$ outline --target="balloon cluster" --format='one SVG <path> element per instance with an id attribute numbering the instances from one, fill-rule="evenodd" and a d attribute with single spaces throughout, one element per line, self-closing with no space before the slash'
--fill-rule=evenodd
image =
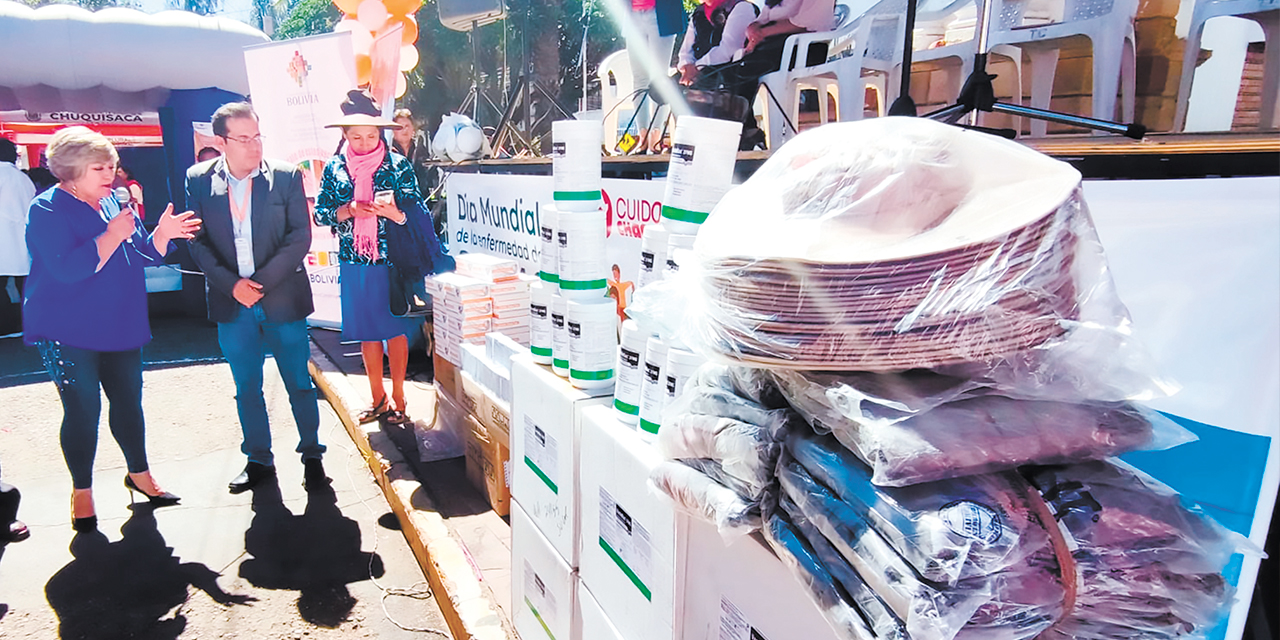
<path id="1" fill-rule="evenodd" d="M 422 0 L 333 0 L 334 4 L 343 12 L 344 16 L 335 27 L 334 32 L 351 32 L 358 85 L 370 84 L 373 69 L 371 50 L 374 39 L 398 26 L 402 27 L 401 36 L 402 42 L 399 65 L 400 72 L 396 84 L 396 97 L 402 97 L 408 87 L 405 72 L 412 70 L 420 59 L 415 43 L 418 37 L 418 28 L 414 14 L 422 4 Z"/>

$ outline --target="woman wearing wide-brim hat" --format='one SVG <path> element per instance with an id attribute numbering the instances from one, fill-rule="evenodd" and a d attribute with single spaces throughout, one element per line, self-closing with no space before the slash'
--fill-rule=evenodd
<path id="1" fill-rule="evenodd" d="M 426 216 L 413 168 L 406 158 L 389 150 L 382 132 L 398 128 L 396 123 L 382 118 L 371 97 L 359 91 L 351 91 L 342 106 L 344 118 L 325 126 L 341 128 L 346 147 L 326 163 L 315 209 L 316 224 L 331 227 L 339 238 L 340 277 L 343 339 L 361 341 L 363 360 L 370 385 L 372 404 L 358 416 L 362 423 L 384 418 L 394 424 L 407 422 L 404 384 L 408 355 L 408 336 L 421 330 L 425 318 L 392 316 L 389 303 L 392 259 L 388 251 L 388 238 Z M 444 266 L 439 245 L 433 234 L 422 249 L 427 255 L 420 260 L 411 257 L 404 261 L 418 264 L 395 264 L 400 271 L 431 273 L 433 257 L 437 266 Z M 389 398 L 383 383 L 383 341 L 387 346 L 392 388 Z"/>

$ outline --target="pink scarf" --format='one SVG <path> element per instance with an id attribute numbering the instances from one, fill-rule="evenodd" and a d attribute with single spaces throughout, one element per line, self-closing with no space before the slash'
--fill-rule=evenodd
<path id="1" fill-rule="evenodd" d="M 372 152 L 362 155 L 355 154 L 349 147 L 343 152 L 347 162 L 347 169 L 354 186 L 354 201 L 358 203 L 371 203 L 374 198 L 374 188 L 373 183 L 374 175 L 385 159 L 386 153 L 385 145 L 380 141 L 377 147 Z M 378 218 L 374 217 L 354 218 L 354 244 L 356 252 L 372 261 L 378 260 L 380 256 L 378 241 Z"/>

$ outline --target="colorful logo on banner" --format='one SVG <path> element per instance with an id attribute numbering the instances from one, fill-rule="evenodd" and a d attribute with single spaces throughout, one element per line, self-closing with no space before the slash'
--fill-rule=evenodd
<path id="1" fill-rule="evenodd" d="M 615 200 L 606 190 L 602 190 L 602 198 L 605 204 L 606 216 L 606 237 L 612 237 L 616 232 L 618 236 L 638 239 L 642 238 L 644 227 L 649 224 L 656 224 L 661 222 L 662 205 L 660 201 L 643 198 L 621 196 Z"/>
<path id="2" fill-rule="evenodd" d="M 310 64 L 306 60 L 299 51 L 295 51 L 293 57 L 290 61 L 288 68 L 288 74 L 300 88 L 303 86 L 311 68 Z"/>

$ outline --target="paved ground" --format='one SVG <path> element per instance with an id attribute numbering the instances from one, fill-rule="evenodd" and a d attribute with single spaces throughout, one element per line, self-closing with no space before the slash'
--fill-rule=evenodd
<path id="1" fill-rule="evenodd" d="M 199 321 L 159 318 L 153 322 L 156 339 L 145 352 L 144 398 L 152 472 L 166 488 L 184 497 L 182 505 L 156 510 L 140 505 L 132 509 L 121 481 L 125 473 L 122 456 L 103 424 L 95 469 L 100 534 L 74 536 L 69 525 L 69 478 L 58 447 L 57 430 L 61 414 L 55 388 L 44 379 L 36 354 L 13 339 L 0 340 L 0 404 L 7 417 L 0 425 L 0 453 L 5 481 L 17 485 L 25 495 L 19 516 L 32 527 L 32 539 L 8 547 L 0 558 L 0 636 L 7 639 L 86 638 L 430 638 L 442 636 L 403 628 L 446 628 L 434 601 L 424 597 L 423 576 L 370 473 L 328 405 L 322 403 L 322 440 L 331 447 L 325 461 L 336 491 L 327 495 L 309 495 L 301 488 L 301 466 L 291 452 L 296 441 L 286 395 L 272 364 L 268 363 L 267 402 L 272 419 L 280 477 L 278 488 L 231 496 L 224 486 L 243 466 L 229 368 L 219 357 L 214 329 Z"/>

